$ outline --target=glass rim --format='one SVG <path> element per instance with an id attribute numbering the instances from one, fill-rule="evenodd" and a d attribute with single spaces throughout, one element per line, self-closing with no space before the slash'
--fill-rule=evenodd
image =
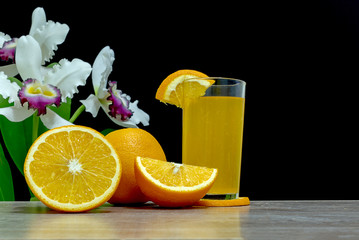
<path id="1" fill-rule="evenodd" d="M 212 85 L 213 86 L 231 86 L 241 83 L 239 84 L 246 85 L 246 82 L 242 80 L 233 78 L 225 77 L 193 77 L 195 78 L 190 78 L 185 80 L 192 80 L 196 79 L 203 80 L 229 80 L 237 82 L 237 83 L 232 84 L 228 84 Z"/>

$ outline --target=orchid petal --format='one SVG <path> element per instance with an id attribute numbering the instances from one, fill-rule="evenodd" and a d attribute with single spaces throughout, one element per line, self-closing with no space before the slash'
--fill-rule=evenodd
<path id="1" fill-rule="evenodd" d="M 15 51 L 17 43 L 18 38 L 14 38 L 12 39 L 7 41 L 3 43 L 2 48 L 0 48 L 0 60 L 6 62 L 14 63 L 15 61 Z"/>
<path id="2" fill-rule="evenodd" d="M 18 41 L 15 55 L 15 59 L 18 71 L 21 77 L 25 80 L 29 78 L 34 78 L 38 80 L 42 81 L 43 79 L 41 72 L 41 68 L 42 68 L 41 64 L 42 60 L 40 47 L 36 40 L 32 37 L 28 35 L 29 36 L 22 36 Z"/>
<path id="3" fill-rule="evenodd" d="M 136 125 L 140 123 L 140 121 L 143 125 L 144 126 L 148 126 L 149 124 L 149 119 L 150 119 L 149 115 L 139 108 L 138 107 L 138 100 L 137 100 L 132 103 L 130 102 L 129 108 L 133 113 L 132 118 L 131 116 L 130 121 L 134 122 Z"/>
<path id="4" fill-rule="evenodd" d="M 7 76 L 2 72 L 0 72 L 0 94 L 4 99 L 9 98 L 8 101 L 10 103 L 15 103 L 15 106 L 19 105 L 20 103 L 18 96 L 19 95 L 17 95 L 20 88 L 20 87 L 18 84 L 7 79 Z"/>
<path id="5" fill-rule="evenodd" d="M 3 66 L 0 67 L 0 71 L 4 72 L 8 77 L 13 77 L 17 75 L 18 73 L 18 71 L 16 67 L 16 64 L 11 64 Z"/>
<path id="6" fill-rule="evenodd" d="M 109 111 L 110 113 L 109 106 L 111 103 L 112 102 L 105 100 L 107 101 L 100 101 L 101 105 L 101 107 L 110 120 L 114 122 L 116 124 L 123 127 L 136 128 L 137 128 L 137 125 L 133 122 L 130 120 L 126 121 L 122 121 L 118 119 L 111 116 L 110 117 Z"/>
<path id="7" fill-rule="evenodd" d="M 100 52 L 96 58 L 93 65 L 92 78 L 93 85 L 95 93 L 95 95 L 99 97 L 100 99 L 104 98 L 107 93 L 107 91 L 106 86 L 109 74 L 112 72 L 112 66 L 113 62 L 115 59 L 114 55 L 114 51 L 108 46 L 105 46 Z"/>
<path id="8" fill-rule="evenodd" d="M 80 101 L 85 107 L 87 112 L 90 112 L 94 118 L 96 117 L 100 108 L 101 104 L 99 100 L 96 95 L 91 94 L 86 100 L 80 100 Z"/>
<path id="9" fill-rule="evenodd" d="M 65 24 L 61 24 L 57 22 L 56 23 L 52 21 L 47 21 L 46 24 L 36 30 L 34 34 L 31 34 L 34 38 L 39 44 L 41 48 L 42 52 L 42 64 L 44 64 L 46 60 L 47 61 L 51 60 L 55 53 L 53 52 L 58 49 L 57 45 L 62 44 L 64 41 L 69 31 L 69 27 Z"/>
<path id="10" fill-rule="evenodd" d="M 47 108 L 47 112 L 45 115 L 41 115 L 40 118 L 43 124 L 49 129 L 70 125 L 72 125 L 74 124 L 64 119 L 57 114 L 53 111 L 51 109 Z"/>
<path id="11" fill-rule="evenodd" d="M 109 114 L 114 118 L 118 118 L 122 121 L 126 121 L 130 119 L 133 114 L 129 109 L 130 97 L 122 92 L 121 90 L 117 90 L 117 82 L 113 81 L 109 83 L 109 87 L 110 86 L 108 91 L 110 95 L 107 99 L 112 103 L 109 106 Z"/>
<path id="12" fill-rule="evenodd" d="M 46 22 L 46 15 L 44 9 L 40 7 L 38 7 L 33 11 L 32 16 L 32 24 L 30 30 L 30 35 L 34 35 L 36 30 L 39 28 L 41 28 Z"/>
<path id="13" fill-rule="evenodd" d="M 43 85 L 38 80 L 29 78 L 25 81 L 23 86 L 18 93 L 18 97 L 20 98 L 21 104 L 28 103 L 28 107 L 37 110 L 38 116 L 46 114 L 47 106 L 55 105 L 55 106 L 59 107 L 61 103 L 61 95 L 60 91 L 57 87 L 50 85 Z"/>
<path id="14" fill-rule="evenodd" d="M 62 44 L 64 41 L 69 31 L 68 25 L 59 23 L 58 22 L 48 21 L 46 23 L 46 16 L 45 12 L 43 8 L 38 7 L 33 11 L 32 18 L 32 23 L 30 31 L 30 35 L 34 37 L 34 39 L 38 41 L 42 51 L 42 65 L 47 61 L 51 60 L 54 54 L 54 50 L 57 50 L 57 45 Z"/>
<path id="15" fill-rule="evenodd" d="M 5 42 L 11 40 L 11 37 L 8 35 L 2 32 L 0 32 L 0 48 L 2 47 Z"/>
<path id="16" fill-rule="evenodd" d="M 122 121 L 112 117 L 108 112 L 109 112 L 109 108 L 105 104 L 101 104 L 101 106 L 106 114 L 109 118 L 112 121 L 116 124 L 123 127 L 136 128 L 138 128 L 136 124 L 135 123 L 131 121 L 131 119 L 127 121 Z"/>
<path id="17" fill-rule="evenodd" d="M 66 98 L 72 98 L 74 94 L 78 92 L 77 86 L 82 86 L 86 84 L 86 80 L 90 74 L 92 69 L 90 64 L 79 59 L 73 59 L 71 62 L 63 58 L 59 63 L 59 65 L 55 65 L 51 71 L 45 76 L 45 83 L 58 87 L 61 91 L 62 98 L 62 102 L 66 102 Z"/>
<path id="18" fill-rule="evenodd" d="M 29 117 L 35 113 L 35 111 L 31 109 L 27 109 L 26 107 L 19 107 L 14 106 L 10 107 L 0 108 L 0 115 L 2 115 L 6 117 L 9 120 L 13 122 L 20 122 L 24 120 Z"/>

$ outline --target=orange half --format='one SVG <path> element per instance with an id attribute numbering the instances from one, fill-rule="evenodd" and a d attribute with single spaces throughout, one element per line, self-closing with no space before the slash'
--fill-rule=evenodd
<path id="1" fill-rule="evenodd" d="M 73 212 L 78 212 L 87 211 L 103 204 L 112 196 L 118 186 L 121 174 L 121 167 L 119 159 L 112 145 L 106 140 L 102 134 L 90 128 L 86 127 L 73 125 L 50 130 L 41 135 L 32 145 L 27 155 L 24 165 L 24 173 L 27 184 L 37 198 L 50 208 L 60 211 Z"/>

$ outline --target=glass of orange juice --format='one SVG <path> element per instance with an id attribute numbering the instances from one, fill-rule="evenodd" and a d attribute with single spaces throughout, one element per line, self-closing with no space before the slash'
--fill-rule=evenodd
<path id="1" fill-rule="evenodd" d="M 205 79 L 215 80 L 214 84 L 206 90 L 205 95 L 200 97 L 183 99 L 183 126 L 182 149 L 182 163 L 214 168 L 218 168 L 218 176 L 213 186 L 204 198 L 217 199 L 234 199 L 239 197 L 240 176 L 242 147 L 244 117 L 245 95 L 245 89 L 246 83 L 241 80 L 219 77 L 204 78 Z M 185 81 L 192 81 L 190 79 Z"/>

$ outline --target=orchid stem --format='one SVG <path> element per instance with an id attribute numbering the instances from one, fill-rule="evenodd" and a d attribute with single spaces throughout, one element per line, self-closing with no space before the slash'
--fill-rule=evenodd
<path id="1" fill-rule="evenodd" d="M 33 121 L 32 136 L 32 142 L 33 142 L 37 139 L 38 135 L 39 123 L 39 116 L 37 116 L 37 113 L 34 113 L 33 116 Z"/>
<path id="2" fill-rule="evenodd" d="M 71 118 L 70 118 L 69 122 L 73 123 L 85 109 L 85 106 L 83 105 L 81 105 L 75 112 Z"/>

